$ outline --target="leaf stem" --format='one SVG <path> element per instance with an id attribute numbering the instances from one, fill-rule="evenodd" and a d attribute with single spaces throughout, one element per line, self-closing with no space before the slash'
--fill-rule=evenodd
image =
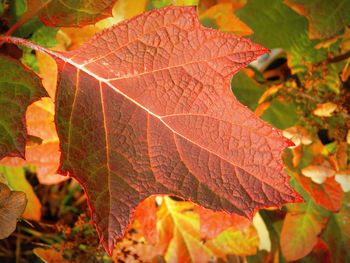
<path id="1" fill-rule="evenodd" d="M 10 29 L 5 33 L 6 36 L 10 36 L 13 33 L 22 25 L 29 20 L 50 3 L 53 0 L 47 0 L 46 2 L 40 5 L 40 4 L 38 5 L 34 4 L 34 8 L 32 10 L 28 10 Z M 0 45 L 2 44 L 0 41 Z"/>
<path id="2" fill-rule="evenodd" d="M 350 57 L 350 51 L 348 51 L 344 53 L 335 57 L 331 58 L 328 59 L 328 62 L 331 63 L 336 63 L 346 59 Z"/>
<path id="3" fill-rule="evenodd" d="M 58 53 L 45 48 L 41 46 L 26 39 L 9 36 L 4 35 L 0 35 L 0 45 L 4 42 L 20 45 L 45 53 L 57 58 L 60 57 Z"/>

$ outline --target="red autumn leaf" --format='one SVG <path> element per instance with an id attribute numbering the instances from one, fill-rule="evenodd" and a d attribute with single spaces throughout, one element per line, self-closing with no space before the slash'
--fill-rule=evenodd
<path id="1" fill-rule="evenodd" d="M 229 214 L 225 212 L 215 212 L 204 208 L 196 205 L 195 210 L 199 216 L 200 220 L 200 227 L 201 237 L 204 239 L 212 239 L 225 230 L 231 227 L 237 229 L 242 230 L 246 228 L 251 224 L 249 220 L 243 217 L 236 214 Z"/>
<path id="2" fill-rule="evenodd" d="M 331 211 L 336 212 L 340 210 L 342 203 L 343 196 L 343 192 L 341 186 L 335 181 L 335 177 L 327 178 L 326 181 L 321 184 L 314 183 L 311 179 L 304 176 L 301 176 L 295 173 L 294 174 L 297 180 L 303 188 L 305 190 L 309 193 L 311 197 L 315 202 L 315 203 L 320 205 Z"/>
<path id="3" fill-rule="evenodd" d="M 321 239 L 319 238 L 317 243 L 314 247 L 312 252 L 310 255 L 312 259 L 315 259 L 314 263 L 315 262 L 331 263 L 332 262 L 331 255 L 328 245 Z"/>
<path id="4" fill-rule="evenodd" d="M 112 252 L 116 238 L 121 238 L 138 203 L 153 194 L 172 194 L 215 210 L 223 210 L 251 218 L 257 209 L 301 200 L 300 196 L 290 187 L 288 177 L 283 171 L 281 152 L 289 143 L 278 131 L 265 123 L 237 101 L 230 90 L 231 75 L 268 50 L 259 45 L 233 35 L 205 28 L 199 24 L 194 7 L 170 7 L 163 9 L 155 10 L 123 22 L 97 35 L 75 51 L 58 53 L 15 38 L 3 37 L 4 40 L 27 45 L 38 50 L 42 50 L 54 56 L 58 63 L 60 76 L 56 99 L 56 123 L 62 151 L 60 172 L 75 177 L 85 188 L 92 211 L 92 217 L 97 227 L 102 242 L 108 253 Z"/>

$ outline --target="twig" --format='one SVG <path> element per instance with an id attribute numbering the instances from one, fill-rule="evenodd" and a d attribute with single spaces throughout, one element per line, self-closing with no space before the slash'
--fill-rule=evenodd
<path id="1" fill-rule="evenodd" d="M 350 57 L 350 50 L 340 55 L 333 57 L 334 58 L 329 58 L 327 59 L 328 63 L 336 63 L 346 59 Z"/>

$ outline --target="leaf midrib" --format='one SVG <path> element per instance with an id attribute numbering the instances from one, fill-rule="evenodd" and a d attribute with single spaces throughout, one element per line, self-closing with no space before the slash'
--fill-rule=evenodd
<path id="1" fill-rule="evenodd" d="M 274 186 L 269 183 L 264 181 L 247 170 L 236 163 L 231 162 L 233 161 L 228 160 L 224 157 L 195 142 L 183 135 L 177 132 L 173 129 L 162 119 L 163 117 L 151 111 L 141 104 L 126 94 L 115 87 L 110 83 L 108 79 L 102 78 L 96 74 L 68 58 L 58 53 L 51 51 L 50 53 L 59 59 L 65 62 L 70 64 L 78 70 L 78 72 L 81 71 L 92 77 L 98 81 L 105 84 L 113 90 L 124 97 L 144 110 L 149 114 L 155 117 L 160 121 L 171 131 L 175 134 L 183 138 L 196 146 L 201 148 L 227 162 L 233 166 L 238 167 L 255 178 L 259 181 L 268 185 L 275 190 L 279 192 L 285 194 L 289 193 L 284 193 L 277 190 Z M 173 68 L 182 67 L 186 65 L 204 62 L 209 62 L 206 60 L 197 60 L 199 61 L 194 61 L 181 65 L 174 66 L 170 67 L 165 67 L 161 69 L 157 70 L 158 71 L 167 70 Z M 138 76 L 145 74 L 150 74 L 156 71 L 150 71 L 137 75 Z M 214 59 L 222 58 L 227 56 L 221 56 Z M 77 88 L 81 87 L 78 84 Z M 239 53 L 245 53 L 243 52 L 236 52 Z M 75 110 L 72 108 L 72 112 Z"/>

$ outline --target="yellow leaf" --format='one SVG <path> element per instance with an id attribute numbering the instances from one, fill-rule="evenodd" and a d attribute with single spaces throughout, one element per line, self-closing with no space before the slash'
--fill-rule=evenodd
<path id="1" fill-rule="evenodd" d="M 259 104 L 255 110 L 256 111 L 254 111 L 257 116 L 261 116 L 265 111 L 266 110 L 271 106 L 271 102 L 264 102 L 260 104 Z"/>
<path id="2" fill-rule="evenodd" d="M 259 250 L 265 250 L 269 252 L 271 252 L 271 241 L 268 230 L 265 224 L 265 223 L 259 213 L 256 213 L 256 214 L 253 219 L 253 224 L 257 232 L 259 239 Z"/>
<path id="3" fill-rule="evenodd" d="M 238 35 L 243 36 L 251 35 L 253 32 L 249 27 L 236 16 L 234 14 L 234 6 L 230 3 L 220 3 L 208 9 L 200 15 L 200 19 L 209 19 L 216 23 L 216 24 L 220 30 L 234 33 Z"/>
<path id="4" fill-rule="evenodd" d="M 191 202 L 177 202 L 167 197 L 164 197 L 162 204 L 158 212 L 158 231 L 160 235 L 159 242 L 160 245 L 166 248 L 164 255 L 167 262 L 208 262 L 214 254 L 201 242 L 200 235 L 199 216 L 193 212 L 194 206 Z M 166 244 L 170 244 L 167 247 Z"/>
<path id="5" fill-rule="evenodd" d="M 119 16 L 125 19 L 133 17 L 142 13 L 145 11 L 147 4 L 147 0 L 118 0 L 116 4 L 113 9 L 113 16 Z"/>
<path id="6" fill-rule="evenodd" d="M 237 231 L 229 229 L 223 232 L 213 239 L 206 242 L 206 246 L 210 248 L 218 257 L 225 258 L 229 254 L 244 256 L 257 254 L 256 253 L 259 246 L 259 239 L 255 229 L 251 226 L 244 231 Z"/>
<path id="7" fill-rule="evenodd" d="M 167 262 L 207 262 L 219 258 L 225 258 L 227 254 L 242 255 L 250 255 L 255 254 L 259 244 L 259 239 L 253 226 L 251 225 L 241 230 L 232 227 L 222 232 L 213 239 L 207 240 L 204 244 L 201 240 L 199 216 L 194 211 L 194 204 L 189 202 L 178 202 L 174 201 L 168 197 L 164 197 L 160 208 L 158 212 L 158 232 L 160 233 L 159 244 L 165 248 L 165 258 Z M 170 245 L 166 246 L 167 242 Z"/>
<path id="8" fill-rule="evenodd" d="M 270 87 L 263 93 L 258 102 L 259 104 L 263 103 L 266 99 L 280 90 L 283 86 L 284 85 L 273 85 Z"/>

